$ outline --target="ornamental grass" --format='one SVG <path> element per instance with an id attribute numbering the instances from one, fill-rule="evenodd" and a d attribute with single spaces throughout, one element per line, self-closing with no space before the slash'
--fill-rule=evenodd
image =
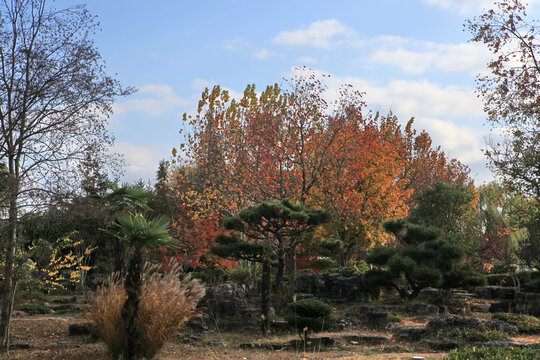
<path id="1" fill-rule="evenodd" d="M 169 338 L 175 334 L 187 321 L 196 314 L 195 308 L 198 302 L 205 294 L 205 288 L 195 279 L 180 280 L 181 273 L 179 266 L 171 266 L 166 273 L 161 266 L 154 265 L 145 267 L 138 314 L 138 326 L 141 336 L 136 352 L 138 357 L 153 358 Z M 107 284 L 98 288 L 91 302 L 91 314 L 101 338 L 107 346 L 113 358 L 118 359 L 126 352 L 127 340 L 124 330 L 121 314 L 122 309 L 127 297 L 121 280 L 116 276 L 111 276 Z"/>

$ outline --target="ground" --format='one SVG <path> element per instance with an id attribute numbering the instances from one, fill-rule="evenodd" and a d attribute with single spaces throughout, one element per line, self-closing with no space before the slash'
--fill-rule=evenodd
<path id="1" fill-rule="evenodd" d="M 243 342 L 283 342 L 293 339 L 295 335 L 277 336 L 272 336 L 263 340 L 258 334 L 248 333 L 228 333 L 210 332 L 205 334 L 205 340 L 215 339 L 223 342 L 226 347 L 214 347 L 202 344 L 183 344 L 181 335 L 172 339 L 161 351 L 155 360 L 167 360 L 180 359 L 191 360 L 214 359 L 247 359 L 255 359 L 259 360 L 274 359 L 372 359 L 380 360 L 385 359 L 411 359 L 413 355 L 423 356 L 427 359 L 443 359 L 446 354 L 421 351 L 413 352 L 413 348 L 396 344 L 369 346 L 345 346 L 339 349 L 308 351 L 240 350 L 236 346 Z M 65 315 L 39 315 L 29 316 L 17 314 L 13 319 L 12 326 L 12 343 L 23 343 L 30 344 L 33 348 L 11 350 L 0 357 L 3 360 L 79 360 L 84 359 L 101 360 L 109 359 L 105 345 L 100 341 L 92 341 L 89 336 L 68 336 L 69 325 L 87 320 L 83 316 Z M 332 336 L 336 333 L 324 333 L 319 336 Z"/>

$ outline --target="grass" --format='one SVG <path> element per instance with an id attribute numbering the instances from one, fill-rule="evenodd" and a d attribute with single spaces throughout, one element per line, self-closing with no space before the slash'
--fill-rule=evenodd
<path id="1" fill-rule="evenodd" d="M 536 317 L 527 315 L 506 313 L 497 313 L 493 315 L 493 319 L 497 319 L 515 325 L 518 329 L 520 333 L 525 334 L 540 334 L 540 319 Z"/>

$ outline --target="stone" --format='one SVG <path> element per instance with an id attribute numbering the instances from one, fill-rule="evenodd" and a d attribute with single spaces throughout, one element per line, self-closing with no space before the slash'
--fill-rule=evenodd
<path id="1" fill-rule="evenodd" d="M 59 312 L 79 312 L 82 310 L 80 306 L 76 304 L 60 304 L 62 305 L 57 305 L 53 307 L 54 311 Z"/>
<path id="2" fill-rule="evenodd" d="M 490 306 L 489 311 L 490 313 L 507 312 L 511 312 L 513 307 L 512 303 L 509 301 L 505 301 L 501 302 L 493 303 Z"/>
<path id="3" fill-rule="evenodd" d="M 212 287 L 208 287 L 204 298 L 199 302 L 198 306 L 206 315 L 208 321 L 199 322 L 195 321 L 187 325 L 191 328 L 199 327 L 199 331 L 207 329 L 210 325 L 216 326 L 221 330 L 229 331 L 244 328 L 251 325 L 252 312 L 242 290 L 239 285 L 231 283 L 224 283 Z"/>
<path id="4" fill-rule="evenodd" d="M 519 292 L 515 294 L 514 302 L 513 303 L 514 311 L 535 316 L 540 316 L 540 293 L 532 292 Z"/>
<path id="5" fill-rule="evenodd" d="M 512 340 L 490 340 L 492 341 L 480 342 L 471 344 L 470 346 L 482 347 L 499 346 L 503 346 L 524 347 L 540 347 L 540 343 L 525 343 L 519 342 Z"/>
<path id="6" fill-rule="evenodd" d="M 353 320 L 353 319 L 346 317 L 341 317 L 343 318 L 338 318 L 335 323 L 334 326 L 337 330 L 346 330 L 351 328 L 357 325 L 356 321 Z"/>
<path id="7" fill-rule="evenodd" d="M 431 339 L 427 341 L 428 346 L 433 350 L 442 351 L 449 351 L 454 349 L 458 347 L 458 343 L 453 341 L 443 340 L 433 339 Z"/>
<path id="8" fill-rule="evenodd" d="M 68 331 L 68 335 L 73 336 L 90 335 L 97 331 L 94 324 L 92 323 L 75 323 L 77 324 L 73 324 L 69 325 Z"/>
<path id="9" fill-rule="evenodd" d="M 351 343 L 361 344 L 376 345 L 381 344 L 388 341 L 388 337 L 383 335 L 370 335 L 355 334 L 351 335 L 344 335 L 342 338 L 348 342 Z"/>
<path id="10" fill-rule="evenodd" d="M 429 315 L 438 315 L 439 313 L 439 307 L 435 305 L 427 304 L 423 304 L 417 303 L 419 304 L 415 304 L 411 305 L 411 311 L 416 314 Z"/>
<path id="11" fill-rule="evenodd" d="M 208 346 L 217 347 L 223 347 L 225 346 L 223 342 L 221 340 L 215 339 L 210 339 L 207 343 Z"/>
<path id="12" fill-rule="evenodd" d="M 423 326 L 403 326 L 405 327 L 400 327 L 394 330 L 394 338 L 400 341 L 417 341 L 426 336 L 428 332 L 427 328 Z"/>
<path id="13" fill-rule="evenodd" d="M 483 320 L 482 323 L 483 327 L 487 329 L 496 330 L 502 331 L 509 334 L 518 334 L 518 328 L 514 325 L 505 322 L 500 320 L 494 319 L 491 319 L 487 320 Z"/>
<path id="14" fill-rule="evenodd" d="M 208 323 L 209 319 L 208 315 L 204 314 L 199 314 L 189 319 L 186 325 L 187 327 L 193 331 L 199 332 L 208 331 Z"/>
<path id="15" fill-rule="evenodd" d="M 430 320 L 427 325 L 427 328 L 431 331 L 435 332 L 442 329 L 465 328 L 482 328 L 482 322 L 475 318 L 467 318 L 455 316 L 439 316 Z"/>
<path id="16" fill-rule="evenodd" d="M 386 324 L 388 321 L 388 313 L 380 311 L 374 312 L 376 311 L 372 312 L 369 312 L 365 314 L 366 323 L 370 326 L 379 327 Z"/>

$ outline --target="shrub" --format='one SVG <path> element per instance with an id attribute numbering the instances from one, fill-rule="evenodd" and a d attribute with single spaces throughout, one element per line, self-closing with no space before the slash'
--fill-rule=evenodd
<path id="1" fill-rule="evenodd" d="M 346 266 L 348 267 L 334 267 L 324 270 L 324 273 L 336 273 L 344 277 L 351 277 L 357 272 L 356 268 L 351 266 Z"/>
<path id="2" fill-rule="evenodd" d="M 144 274 L 144 280 L 141 291 L 141 301 L 139 305 L 138 326 L 142 337 L 136 350 L 137 356 L 152 359 L 166 341 L 179 330 L 182 325 L 195 314 L 195 308 L 200 298 L 204 296 L 204 288 L 195 280 L 180 280 L 180 268 L 174 265 L 167 274 L 160 273 L 161 266 L 146 266 Z M 93 297 L 91 304 L 91 313 L 100 336 L 106 344 L 114 359 L 121 358 L 126 351 L 127 339 L 124 329 L 121 314 L 122 308 L 127 298 L 122 282 L 111 278 L 106 286 L 100 286 Z"/>
<path id="3" fill-rule="evenodd" d="M 251 281 L 251 272 L 249 268 L 250 267 L 242 266 L 241 265 L 227 271 L 227 276 L 228 280 L 243 286 L 248 287 Z"/>
<path id="4" fill-rule="evenodd" d="M 540 319 L 536 317 L 528 315 L 517 314 L 505 313 L 497 313 L 493 314 L 492 318 L 507 322 L 517 327 L 520 333 L 529 334 L 540 334 Z"/>
<path id="5" fill-rule="evenodd" d="M 289 325 L 297 329 L 301 338 L 304 333 L 304 338 L 303 340 L 307 342 L 307 338 L 308 332 L 313 332 L 322 331 L 331 328 L 335 320 L 330 314 L 331 312 L 331 307 L 327 304 L 318 300 L 308 299 L 304 299 L 288 304 L 288 309 L 293 313 L 286 316 L 286 320 L 288 321 Z"/>
<path id="6" fill-rule="evenodd" d="M 324 271 L 324 270 L 335 267 L 335 261 L 329 258 L 318 258 L 318 259 L 309 265 L 312 269 L 316 269 Z"/>
<path id="7" fill-rule="evenodd" d="M 503 346 L 493 346 L 489 347 L 468 347 L 459 349 L 455 349 L 449 352 L 447 360 L 480 360 L 484 359 L 497 360 L 529 360 L 540 359 L 540 348 L 521 347 Z"/>
<path id="8" fill-rule="evenodd" d="M 46 306 L 40 304 L 32 303 L 28 303 L 18 306 L 18 310 L 23 311 L 30 315 L 43 314 L 49 314 L 52 312 L 50 308 Z"/>

